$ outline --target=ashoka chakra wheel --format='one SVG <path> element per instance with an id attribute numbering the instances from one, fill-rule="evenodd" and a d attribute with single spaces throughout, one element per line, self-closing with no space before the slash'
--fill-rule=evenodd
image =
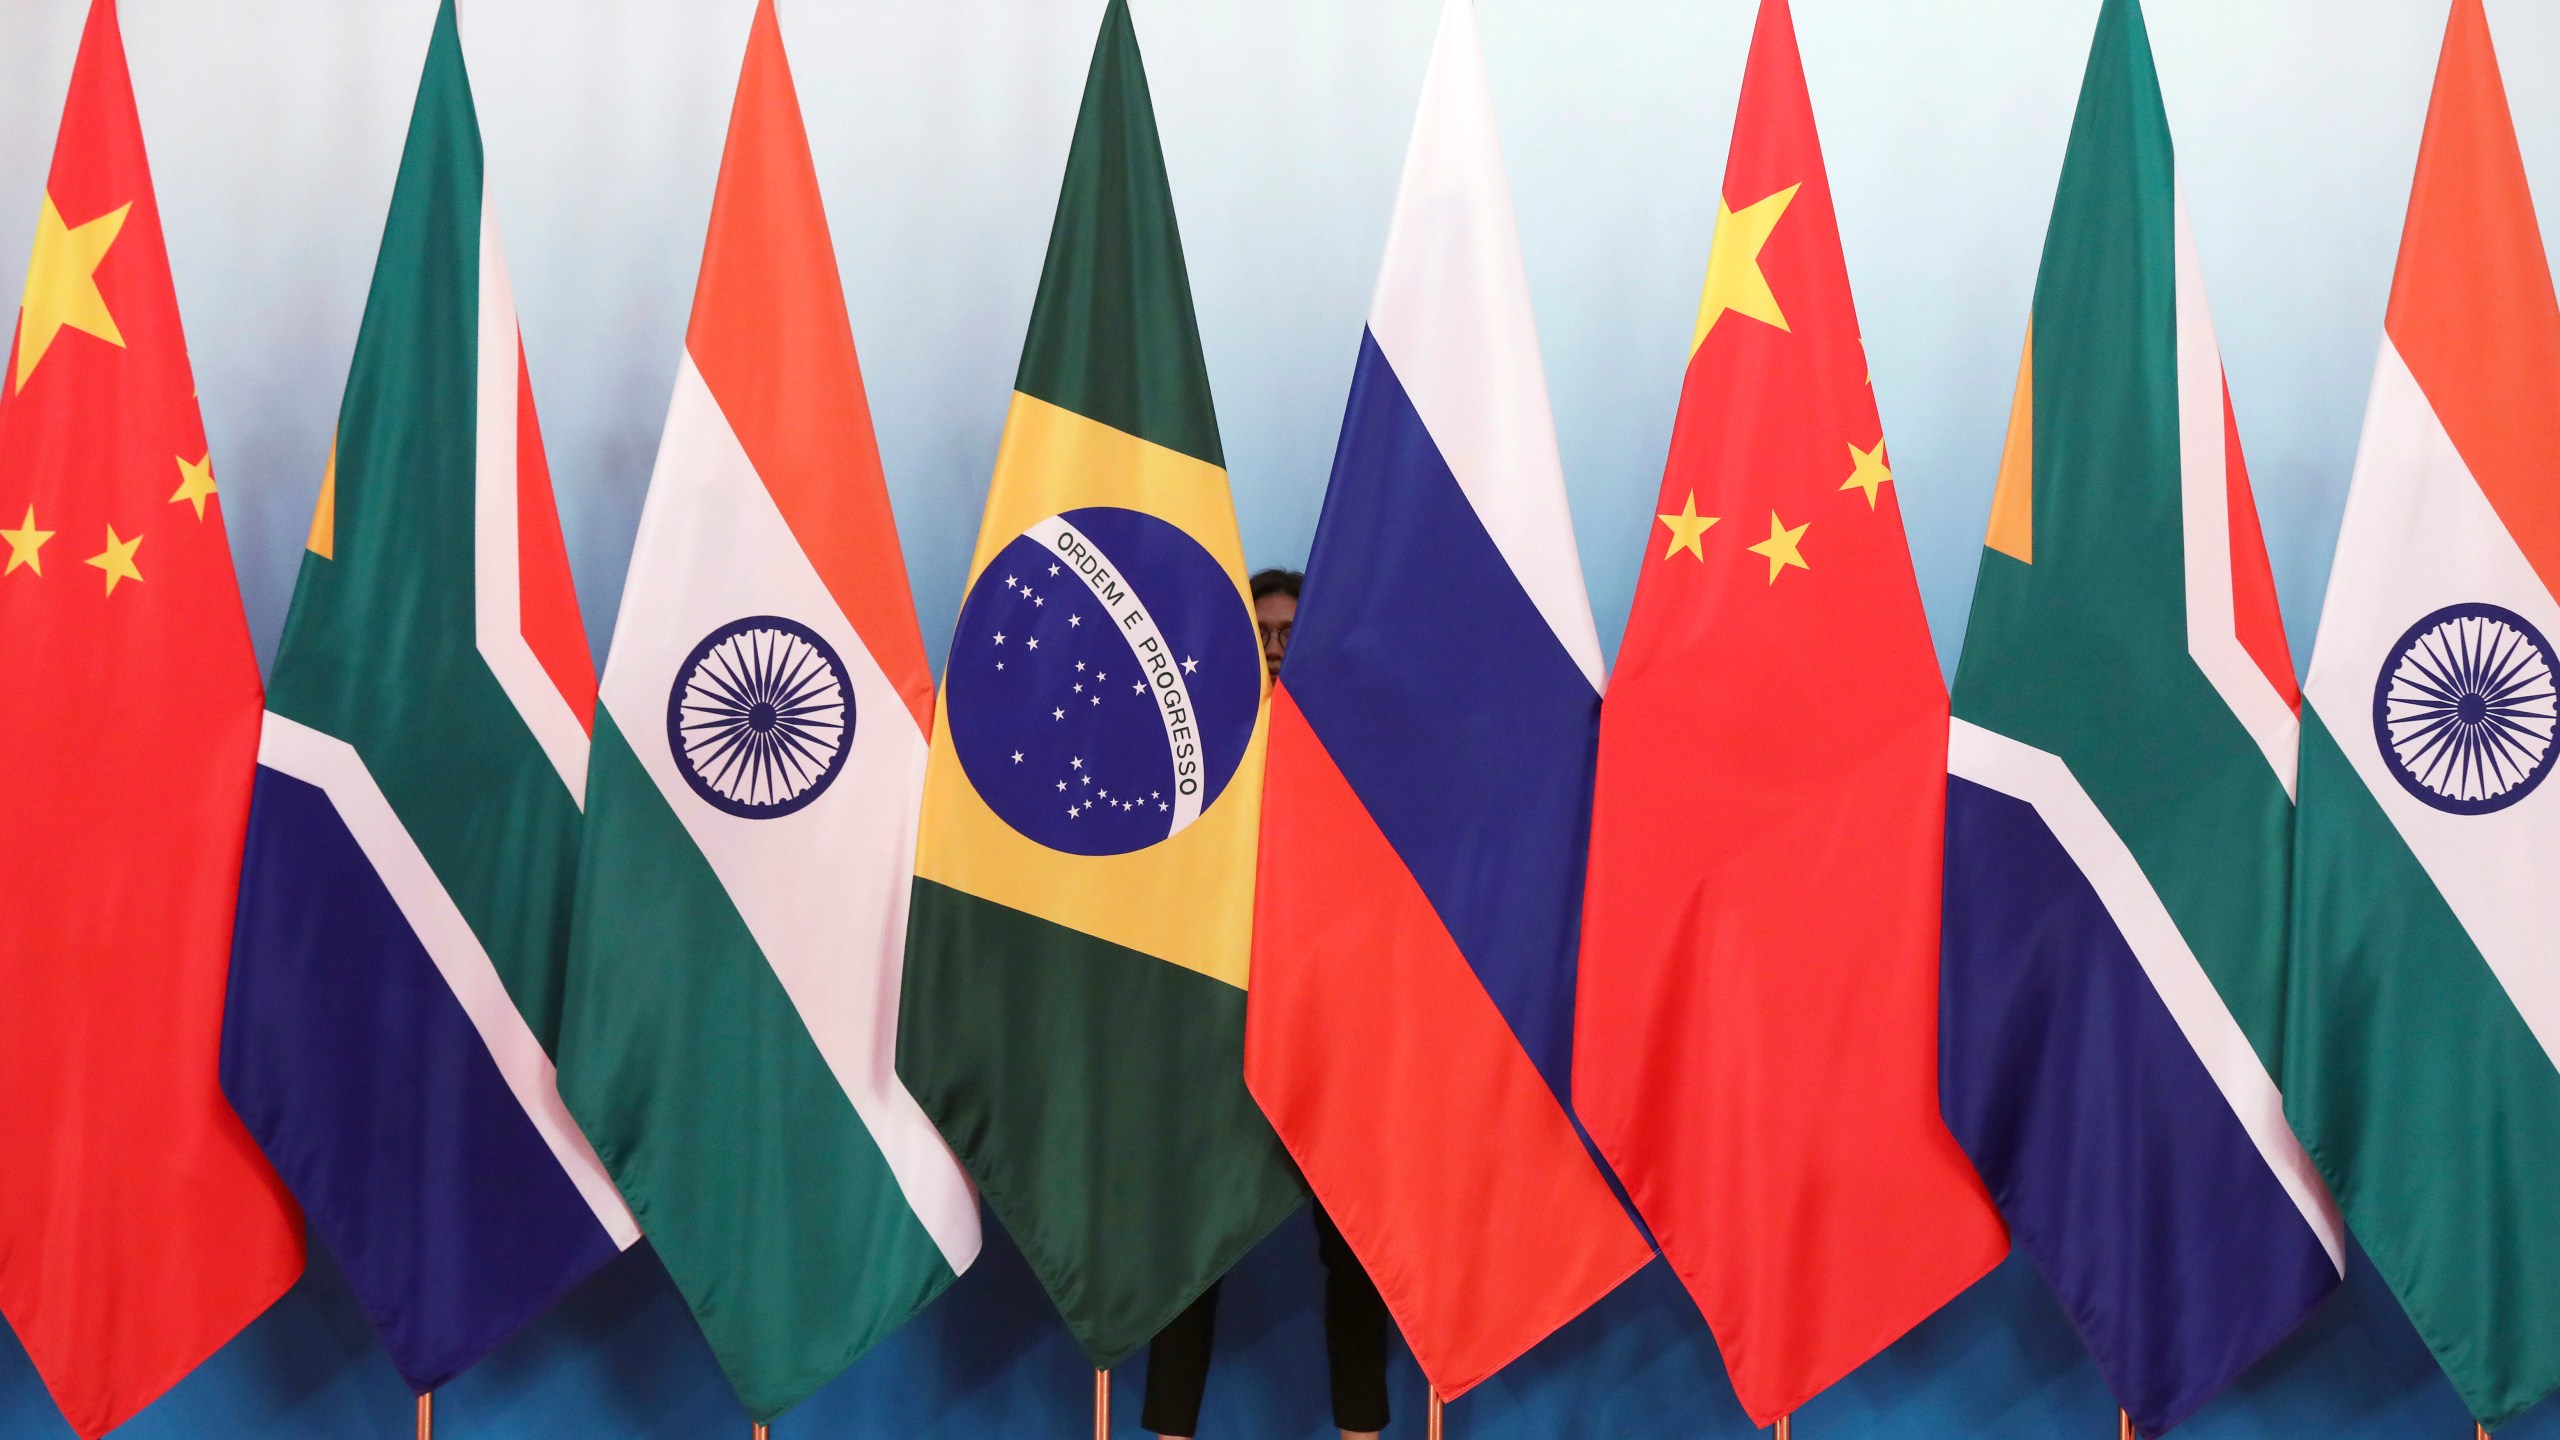
<path id="1" fill-rule="evenodd" d="M 847 673 L 835 650 L 811 628 L 781 616 L 751 616 L 725 624 L 703 639 L 678 668 L 668 707 L 668 744 L 692 788 L 706 801 L 729 814 L 760 819 L 790 814 L 817 799 L 841 771 L 855 727 L 855 701 Z"/>
<path id="2" fill-rule="evenodd" d="M 2375 684 L 2373 726 L 2383 760 L 2406 790 L 2433 808 L 2457 814 L 2485 814 L 2525 799 L 2552 767 L 2560 713 L 2553 650 L 2535 626 L 2514 611 L 2481 602 L 2441 608 L 2418 621 L 2389 652 Z"/>

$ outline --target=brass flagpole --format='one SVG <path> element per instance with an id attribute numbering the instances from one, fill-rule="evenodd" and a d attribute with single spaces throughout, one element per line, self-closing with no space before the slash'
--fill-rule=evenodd
<path id="1" fill-rule="evenodd" d="M 1109 1440 L 1110 1428 L 1110 1406 L 1109 1373 L 1106 1369 L 1096 1369 L 1094 1373 L 1094 1440 Z"/>
<path id="2" fill-rule="evenodd" d="M 2138 1440 L 2135 1428 L 2128 1412 L 2120 1407 L 2119 1412 L 2119 1440 Z"/>
<path id="3" fill-rule="evenodd" d="M 1774 1432 L 1774 1440 L 1791 1440 L 1791 1413 L 1779 1417 L 1775 1423 Z"/>
<path id="4" fill-rule="evenodd" d="M 2490 1434 L 2483 1425 L 2475 1423 L 2475 1440 L 2490 1440 Z"/>
<path id="5" fill-rule="evenodd" d="M 1443 1432 L 1443 1401 L 1435 1389 L 1430 1391 L 1427 1410 L 1427 1440 L 1442 1440 Z"/>
<path id="6" fill-rule="evenodd" d="M 416 1398 L 416 1440 L 432 1440 L 433 1430 L 433 1409 L 432 1392 L 418 1394 Z"/>
<path id="7" fill-rule="evenodd" d="M 769 1428 L 765 1422 L 758 1421 L 752 1423 L 752 1440 L 769 1440 Z"/>

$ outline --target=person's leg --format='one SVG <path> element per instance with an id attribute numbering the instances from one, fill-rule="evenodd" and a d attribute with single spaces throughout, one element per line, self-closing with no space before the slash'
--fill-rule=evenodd
<path id="1" fill-rule="evenodd" d="M 1214 1324 L 1219 1285 L 1214 1281 L 1193 1303 L 1175 1317 L 1151 1342 L 1141 1423 L 1144 1429 L 1177 1440 L 1186 1440 L 1195 1434 L 1213 1345 Z"/>
<path id="2" fill-rule="evenodd" d="M 1320 1203 L 1313 1207 L 1319 1254 L 1327 1270 L 1325 1316 L 1334 1421 L 1345 1437 L 1375 1437 L 1390 1420 L 1386 1379 L 1388 1311 L 1376 1288 Z"/>

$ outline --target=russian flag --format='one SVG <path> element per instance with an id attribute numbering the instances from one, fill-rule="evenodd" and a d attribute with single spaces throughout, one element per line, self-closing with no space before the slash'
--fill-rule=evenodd
<path id="1" fill-rule="evenodd" d="M 1650 1255 L 1568 1114 L 1575 966 L 1603 669 L 1572 530 L 1511 208 L 1470 3 L 1451 0 L 1438 33 L 1286 664 L 1274 697 L 1245 1059 L 1251 1089 L 1374 1280 L 1437 1394 L 1456 1397 L 1578 1313 L 1644 1264 Z"/>

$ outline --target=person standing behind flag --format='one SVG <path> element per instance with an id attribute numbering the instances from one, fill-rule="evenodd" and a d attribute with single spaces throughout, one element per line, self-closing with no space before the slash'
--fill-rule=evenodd
<path id="1" fill-rule="evenodd" d="M 1312 1205 L 1318 1255 L 1326 1271 L 1324 1316 L 1333 1418 L 1344 1440 L 1374 1440 L 1391 1419 L 1386 1380 L 1386 1338 L 1391 1319 L 1373 1282 L 1320 1202 Z M 1214 1282 L 1150 1343 L 1142 1426 L 1169 1440 L 1188 1440 L 1195 1431 L 1211 1353 L 1220 1283 Z M 1301 572 L 1271 567 L 1254 573 L 1248 580 L 1267 673 L 1276 681 L 1287 651 L 1304 578 Z"/>
<path id="2" fill-rule="evenodd" d="M 2005 1227 L 1937 1110 L 1937 968 L 1947 702 L 1908 550 L 1788 4 L 1763 0 L 1749 54 L 1677 419 L 1626 635 L 1603 709 L 1578 996 L 1574 1098 L 1579 1113 L 1713 1330 L 1739 1398 L 1756 1425 L 1769 1425 L 1866 1360 L 1997 1264 L 2008 1248 Z"/>
<path id="3" fill-rule="evenodd" d="M 0 867 L 0 1308 L 72 1429 L 93 1438 L 131 1418 L 281 1296 L 304 1268 L 300 1217 L 216 1083 L 225 977 L 262 702 L 113 0 L 93 0 L 77 54 L 0 393 L 0 745 L 10 765 Z"/>

